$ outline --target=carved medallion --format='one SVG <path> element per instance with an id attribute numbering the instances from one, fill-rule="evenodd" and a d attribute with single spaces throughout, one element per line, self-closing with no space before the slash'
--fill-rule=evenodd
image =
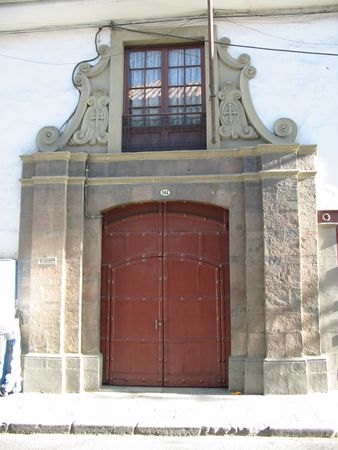
<path id="1" fill-rule="evenodd" d="M 233 139 L 258 139 L 258 135 L 254 128 L 248 124 L 246 115 L 243 106 L 240 101 L 241 97 L 241 91 L 230 81 L 224 85 L 222 90 L 218 94 L 219 99 L 221 100 L 219 117 L 221 125 L 219 129 L 220 136 L 222 140 Z"/>
<path id="2" fill-rule="evenodd" d="M 103 89 L 98 89 L 94 91 L 94 95 L 89 97 L 87 101 L 88 106 L 83 118 L 80 129 L 74 133 L 70 142 L 71 145 L 79 145 L 89 143 L 90 145 L 99 144 L 104 144 L 108 142 L 108 135 L 107 131 L 108 125 L 108 110 L 109 98 Z"/>

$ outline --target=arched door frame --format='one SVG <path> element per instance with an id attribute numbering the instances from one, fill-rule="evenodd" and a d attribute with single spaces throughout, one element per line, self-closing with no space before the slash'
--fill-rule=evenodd
<path id="1" fill-rule="evenodd" d="M 149 202 L 141 204 L 131 204 L 106 210 L 103 219 L 102 254 L 101 327 L 101 349 L 104 355 L 104 366 L 103 381 L 109 384 L 184 385 L 227 385 L 228 375 L 228 358 L 230 354 L 230 302 L 229 267 L 228 211 L 220 207 L 194 202 L 185 202 Z M 153 271 L 160 280 L 165 280 L 158 294 L 160 298 L 160 319 L 155 319 L 155 328 L 162 326 L 164 347 L 158 354 L 167 375 L 149 377 L 141 375 L 122 378 L 121 374 L 113 376 L 111 371 L 116 372 L 120 361 L 125 359 L 124 355 L 133 348 L 128 341 L 134 340 L 132 327 L 129 331 L 129 337 L 124 336 L 124 331 L 116 331 L 119 327 L 119 321 L 124 320 L 123 327 L 131 326 L 133 312 L 124 310 L 140 292 L 130 292 L 127 279 L 129 275 L 137 279 L 138 271 L 144 271 L 146 260 L 155 266 L 149 271 L 145 270 L 142 276 L 146 278 Z M 215 320 L 215 334 L 217 328 L 217 363 L 220 367 L 217 382 L 202 373 L 211 369 L 212 363 L 207 361 L 212 349 L 208 350 L 200 361 L 200 375 L 189 375 L 190 381 L 185 380 L 185 375 L 168 375 L 170 371 L 181 370 L 170 367 L 176 364 L 168 359 L 168 348 L 172 348 L 171 354 L 176 356 L 181 353 L 181 358 L 186 360 L 188 353 L 195 351 L 200 354 L 206 346 L 207 341 L 203 342 L 202 336 L 205 332 L 208 321 Z M 203 321 L 197 325 L 191 322 L 182 336 L 178 336 L 185 327 L 180 324 L 181 330 L 171 331 L 176 336 L 172 340 L 169 334 L 170 327 L 183 313 L 182 306 L 190 297 L 203 302 L 190 304 L 189 314 L 201 315 L 200 308 L 210 303 L 210 295 L 202 291 L 215 276 L 213 288 L 218 299 L 213 307 L 215 316 L 213 320 L 208 318 L 208 307 L 203 313 Z M 192 340 L 200 333 L 201 343 L 196 347 L 182 343 L 177 347 L 173 342 L 188 339 L 188 330 L 195 327 L 199 328 Z M 144 289 L 140 278 L 138 285 L 148 301 L 139 304 L 136 308 L 151 304 L 153 292 L 149 293 L 148 286 L 153 283 L 157 290 L 156 281 L 146 282 Z M 149 338 L 138 336 L 139 350 L 135 350 L 133 359 L 137 360 L 139 354 L 145 346 L 143 341 L 152 341 L 153 337 Z M 189 285 L 179 279 L 182 271 L 186 271 L 185 278 L 198 270 L 196 281 L 190 280 Z M 194 294 L 190 293 L 185 297 L 183 285 L 199 291 Z M 131 362 L 124 362 L 124 373 L 128 372 Z M 148 346 L 148 351 L 158 352 L 155 344 Z M 128 246 L 130 253 L 124 257 L 123 252 Z M 124 293 L 124 301 L 120 302 L 121 288 Z M 145 253 L 141 255 L 140 251 L 149 251 L 150 259 Z M 143 219 L 145 228 L 138 229 Z M 156 362 L 154 357 L 154 375 L 156 372 Z M 128 221 L 128 232 L 123 232 Z M 204 362 L 210 369 L 202 368 Z M 137 265 L 138 256 L 142 263 Z M 161 252 L 160 260 L 155 260 Z M 165 242 L 163 249 L 158 248 Z M 155 232 L 159 226 L 160 233 Z M 125 262 L 121 262 L 123 258 L 127 258 Z M 116 311 L 120 311 L 120 319 Z"/>

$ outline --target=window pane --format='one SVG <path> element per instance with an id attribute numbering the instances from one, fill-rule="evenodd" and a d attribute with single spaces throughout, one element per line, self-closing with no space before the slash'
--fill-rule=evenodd
<path id="1" fill-rule="evenodd" d="M 142 89 L 134 89 L 129 91 L 129 107 L 132 108 L 138 108 L 143 106 L 144 104 L 144 90 Z"/>
<path id="2" fill-rule="evenodd" d="M 129 74 L 129 86 L 132 87 L 139 87 L 144 86 L 144 71 L 142 70 L 131 70 Z"/>
<path id="3" fill-rule="evenodd" d="M 146 108 L 145 110 L 145 114 L 148 116 L 145 119 L 145 124 L 148 126 L 160 126 L 161 122 L 161 116 L 159 115 L 160 111 L 160 109 L 158 108 Z"/>
<path id="4" fill-rule="evenodd" d="M 199 115 L 187 115 L 186 118 L 186 124 L 189 125 L 200 125 L 201 123 L 201 116 Z"/>
<path id="5" fill-rule="evenodd" d="M 133 115 L 140 115 L 144 114 L 144 109 L 142 108 L 135 108 L 137 109 L 132 109 L 130 113 Z"/>
<path id="6" fill-rule="evenodd" d="M 169 94 L 168 92 L 169 98 L 169 104 L 170 106 L 177 105 L 183 105 L 184 103 L 184 88 L 182 87 L 176 87 L 172 88 L 169 88 Z"/>
<path id="7" fill-rule="evenodd" d="M 152 107 L 161 105 L 161 89 L 159 88 L 155 88 L 157 89 L 147 89 L 146 92 L 146 106 L 150 106 Z"/>
<path id="8" fill-rule="evenodd" d="M 201 119 L 201 115 L 199 114 L 187 114 L 186 117 L 186 124 L 189 125 L 196 125 L 200 124 Z M 201 111 L 201 107 L 199 106 L 192 106 L 194 107 L 189 107 L 186 109 L 187 113 L 200 113 Z"/>
<path id="9" fill-rule="evenodd" d="M 201 94 L 201 87 L 199 86 L 190 86 L 186 88 L 185 96 L 187 106 L 188 105 L 193 105 L 200 104 L 202 103 Z"/>
<path id="10" fill-rule="evenodd" d="M 169 86 L 178 85 L 184 85 L 184 69 L 169 69 Z"/>
<path id="11" fill-rule="evenodd" d="M 177 126 L 178 125 L 183 125 L 185 121 L 185 115 L 183 114 L 184 110 L 184 108 L 175 107 L 171 107 L 170 109 L 169 107 L 169 112 L 171 113 L 168 118 L 168 121 L 169 125 L 173 126 L 173 125 Z"/>
<path id="12" fill-rule="evenodd" d="M 149 69 L 147 70 L 146 71 L 146 86 L 160 86 L 161 84 L 161 73 L 160 69 Z"/>
<path id="13" fill-rule="evenodd" d="M 191 107 L 187 107 L 186 110 L 187 113 L 196 113 L 201 112 L 201 106 L 189 106 Z"/>
<path id="14" fill-rule="evenodd" d="M 159 51 L 147 51 L 146 54 L 146 66 L 149 67 L 161 67 L 161 52 Z"/>
<path id="15" fill-rule="evenodd" d="M 184 49 L 176 49 L 172 50 L 169 50 L 169 67 L 176 66 L 184 66 Z"/>
<path id="16" fill-rule="evenodd" d="M 133 69 L 138 68 L 142 68 L 144 67 L 145 59 L 145 52 L 137 51 L 139 52 L 130 52 L 129 57 L 130 68 Z"/>
<path id="17" fill-rule="evenodd" d="M 201 72 L 200 67 L 193 67 L 185 69 L 186 79 L 186 83 L 187 85 L 192 84 L 201 84 Z"/>
<path id="18" fill-rule="evenodd" d="M 145 108 L 144 113 L 145 114 L 150 114 L 154 115 L 155 113 L 155 115 L 160 113 L 160 108 L 156 108 L 148 107 L 150 108 Z"/>
<path id="19" fill-rule="evenodd" d="M 170 107 L 169 109 L 169 113 L 183 113 L 185 112 L 185 108 L 183 107 Z"/>
<path id="20" fill-rule="evenodd" d="M 189 49 L 185 49 L 185 64 L 186 66 L 199 65 L 201 64 L 201 56 L 200 58 L 201 52 L 199 48 L 187 48 Z"/>
<path id="21" fill-rule="evenodd" d="M 144 117 L 143 115 L 137 116 L 135 113 L 135 117 L 133 114 L 133 117 L 129 119 L 129 122 L 131 126 L 136 127 L 144 127 Z"/>
<path id="22" fill-rule="evenodd" d="M 168 119 L 168 123 L 171 125 L 183 125 L 185 120 L 185 114 L 184 116 L 185 108 L 183 107 L 170 107 L 169 110 L 170 115 L 169 115 Z"/>
<path id="23" fill-rule="evenodd" d="M 129 119 L 131 124 L 131 125 L 136 127 L 140 127 L 144 126 L 144 118 L 143 113 L 144 115 L 144 109 L 142 108 L 138 108 L 130 111 L 130 114 L 133 116 Z"/>

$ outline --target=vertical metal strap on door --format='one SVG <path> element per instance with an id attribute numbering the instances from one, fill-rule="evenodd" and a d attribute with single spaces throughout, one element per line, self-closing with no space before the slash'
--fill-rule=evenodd
<path id="1" fill-rule="evenodd" d="M 164 385 L 164 372 L 163 367 L 165 362 L 164 348 L 165 328 L 166 326 L 164 314 L 164 300 L 166 293 L 165 294 L 164 279 L 165 274 L 164 265 L 165 242 L 164 219 L 164 211 L 165 203 L 159 203 L 159 212 L 161 216 L 161 229 L 160 233 L 161 239 L 161 252 L 160 259 L 161 257 L 160 289 L 161 295 L 159 301 L 159 318 L 161 325 L 159 331 L 161 337 L 159 345 L 159 361 L 161 364 L 162 369 L 161 372 L 161 377 L 158 378 L 162 386 Z"/>

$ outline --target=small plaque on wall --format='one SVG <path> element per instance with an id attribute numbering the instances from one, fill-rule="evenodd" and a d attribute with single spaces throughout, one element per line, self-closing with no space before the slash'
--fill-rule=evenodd
<path id="1" fill-rule="evenodd" d="M 57 258 L 55 257 L 39 257 L 38 260 L 38 264 L 41 265 L 53 266 L 57 264 Z"/>

